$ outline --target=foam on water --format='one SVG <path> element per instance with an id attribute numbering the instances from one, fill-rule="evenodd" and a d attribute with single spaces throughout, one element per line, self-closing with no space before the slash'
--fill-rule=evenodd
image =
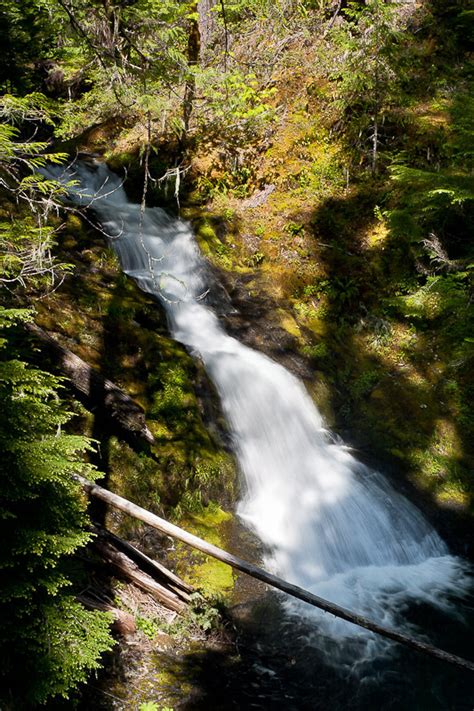
<path id="1" fill-rule="evenodd" d="M 206 266 L 187 223 L 169 217 L 159 207 L 142 210 L 128 200 L 117 176 L 103 166 L 78 165 L 73 168 L 81 187 L 72 190 L 72 199 L 84 205 L 89 203 L 89 195 L 112 192 L 92 205 L 104 230 L 112 236 L 112 244 L 126 273 L 135 279 L 141 288 L 159 298 L 167 311 L 172 336 L 200 357 L 218 390 L 231 431 L 239 464 L 246 481 L 245 493 L 237 511 L 268 548 L 266 565 L 288 580 L 380 622 L 409 630 L 402 614 L 411 601 L 421 601 L 448 610 L 452 597 L 462 595 L 469 585 L 466 564 L 454 556 L 418 509 L 393 489 L 380 474 L 360 464 L 343 445 L 335 443 L 325 431 L 321 416 L 300 381 L 278 364 L 226 334 L 212 310 L 206 304 Z M 376 654 L 370 634 L 348 623 L 327 618 L 308 606 L 289 600 L 285 602 L 288 613 L 318 617 L 317 631 L 333 638 L 365 637 L 368 647 Z"/>

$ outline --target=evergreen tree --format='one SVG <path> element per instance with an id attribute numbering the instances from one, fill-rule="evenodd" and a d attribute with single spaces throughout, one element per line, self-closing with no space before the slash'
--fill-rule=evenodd
<path id="1" fill-rule="evenodd" d="M 338 81 L 337 102 L 345 120 L 346 132 L 351 143 L 370 165 L 372 173 L 377 173 L 383 123 L 390 106 L 398 96 L 400 77 L 400 68 L 399 63 L 401 35 L 400 30 L 400 20 L 394 2 L 382 0 L 368 0 L 363 6 L 356 2 L 350 2 L 344 12 L 347 20 L 333 32 L 334 40 L 342 52 L 337 61 L 337 66 L 333 72 L 333 78 Z"/>
<path id="2" fill-rule="evenodd" d="M 59 397 L 60 381 L 49 373 L 29 367 L 14 346 L 9 327 L 32 316 L 26 309 L 0 308 L 0 454 L 2 464 L 0 472 L 0 570 L 2 581 L 0 592 L 0 707 L 32 708 L 57 695 L 65 696 L 99 666 L 101 654 L 113 646 L 109 631 L 109 617 L 103 613 L 86 611 L 75 599 L 71 556 L 91 538 L 87 531 L 86 502 L 72 474 L 80 472 L 93 477 L 95 473 L 82 457 L 91 446 L 88 438 L 63 434 L 62 427 L 70 418 Z M 45 143 L 19 141 L 19 131 L 6 123 L 0 129 L 0 174 L 1 198 L 5 216 L 13 212 L 13 219 L 0 223 L 0 282 L 10 302 L 19 300 L 14 288 L 20 285 L 24 302 L 34 290 L 45 290 L 55 283 L 64 266 L 56 263 L 51 250 L 54 243 L 54 230 L 46 223 L 51 200 L 62 189 L 53 181 L 48 181 L 36 171 L 48 161 Z M 0 106 L 11 121 L 44 120 L 47 116 L 45 97 L 35 96 L 32 100 L 9 97 Z M 51 158 L 59 162 L 62 157 L 57 154 Z"/>
<path id="3" fill-rule="evenodd" d="M 0 42 L 2 49 L 2 61 L 0 65 L 0 90 L 26 92 L 35 87 L 41 75 L 41 62 L 47 58 L 54 49 L 55 37 L 51 25 L 51 19 L 48 14 L 45 4 L 40 0 L 0 0 Z"/>
<path id="4" fill-rule="evenodd" d="M 13 708 L 31 707 L 56 695 L 66 696 L 80 682 L 86 679 L 90 670 L 98 667 L 101 653 L 111 648 L 108 615 L 86 611 L 73 597 L 68 561 L 73 553 L 91 538 L 84 528 L 86 521 L 86 502 L 72 476 L 79 472 L 93 477 L 94 473 L 81 457 L 90 446 L 87 438 L 64 434 L 61 428 L 70 418 L 58 396 L 59 380 L 48 373 L 29 367 L 20 358 L 11 357 L 12 347 L 5 335 L 6 328 L 16 321 L 27 318 L 26 312 L 1 309 L 0 314 L 0 406 L 2 413 L 0 428 L 1 473 L 0 532 L 2 543 L 0 558 L 2 585 L 0 592 L 0 668 L 3 703 L 11 703 Z"/>

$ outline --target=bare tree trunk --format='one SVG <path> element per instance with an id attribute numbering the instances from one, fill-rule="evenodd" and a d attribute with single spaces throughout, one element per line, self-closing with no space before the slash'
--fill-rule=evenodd
<path id="1" fill-rule="evenodd" d="M 211 9 L 217 4 L 217 0 L 199 0 L 198 2 L 199 24 L 202 50 L 205 51 L 209 45 L 216 28 L 215 12 Z"/>
<path id="2" fill-rule="evenodd" d="M 196 91 L 196 85 L 195 78 L 191 69 L 199 64 L 201 43 L 199 21 L 194 18 L 191 22 L 188 38 L 187 54 L 188 66 L 190 69 L 186 83 L 183 105 L 183 119 L 185 136 L 188 134 L 190 122 Z M 197 12 L 197 3 L 193 9 Z"/>
<path id="3" fill-rule="evenodd" d="M 377 170 L 378 150 L 378 115 L 376 114 L 374 118 L 374 122 L 372 140 L 372 164 L 371 169 L 373 174 L 376 174 Z"/>

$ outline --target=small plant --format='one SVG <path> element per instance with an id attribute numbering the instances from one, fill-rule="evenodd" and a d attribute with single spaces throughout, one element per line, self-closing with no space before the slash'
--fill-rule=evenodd
<path id="1" fill-rule="evenodd" d="M 379 205 L 376 205 L 374 208 L 374 215 L 377 220 L 381 222 L 385 221 L 384 220 L 384 215 Z"/>
<path id="2" fill-rule="evenodd" d="M 302 233 L 304 229 L 304 225 L 300 223 L 290 222 L 284 227 L 284 231 L 295 237 Z"/>
<path id="3" fill-rule="evenodd" d="M 330 288 L 330 284 L 329 280 L 325 279 L 320 280 L 318 279 L 312 284 L 305 286 L 303 292 L 305 296 L 310 297 L 315 297 L 320 298 L 323 294 L 327 294 Z"/>
<path id="4" fill-rule="evenodd" d="M 223 219 L 227 222 L 231 222 L 234 220 L 235 216 L 235 210 L 231 208 L 228 207 L 223 210 L 222 215 Z"/>
<path id="5" fill-rule="evenodd" d="M 249 257 L 248 257 L 246 261 L 248 266 L 251 267 L 256 267 L 260 265 L 264 260 L 265 256 L 263 253 L 257 251 Z"/>
<path id="6" fill-rule="evenodd" d="M 332 291 L 332 298 L 337 304 L 344 305 L 351 303 L 359 294 L 359 284 L 354 278 L 334 278 L 334 287 Z"/>
<path id="7" fill-rule="evenodd" d="M 155 639 L 160 629 L 159 625 L 153 620 L 142 616 L 137 614 L 136 619 L 136 624 L 138 629 L 140 630 L 151 640 Z"/>
<path id="8" fill-rule="evenodd" d="M 189 616 L 190 622 L 202 630 L 206 632 L 214 628 L 218 623 L 220 616 L 219 610 L 208 602 L 200 593 L 195 593 L 191 595 L 191 610 Z"/>

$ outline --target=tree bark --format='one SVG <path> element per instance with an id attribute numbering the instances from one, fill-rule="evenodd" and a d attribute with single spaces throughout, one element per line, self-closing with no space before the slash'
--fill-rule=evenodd
<path id="1" fill-rule="evenodd" d="M 123 553 L 119 552 L 109 543 L 98 538 L 92 542 L 92 547 L 111 568 L 114 574 L 129 581 L 152 596 L 169 609 L 181 614 L 186 609 L 186 603 L 182 600 L 173 592 L 157 582 L 152 577 L 141 571 L 135 563 Z"/>
<path id="2" fill-rule="evenodd" d="M 195 19 L 191 20 L 188 38 L 187 54 L 188 66 L 191 69 L 199 64 L 201 43 L 199 21 Z M 191 115 L 192 113 L 196 90 L 196 84 L 194 76 L 190 70 L 186 83 L 183 105 L 183 114 L 184 132 L 186 138 L 189 128 Z M 197 12 L 197 3 L 193 7 L 193 11 Z"/>
<path id="3" fill-rule="evenodd" d="M 199 24 L 202 49 L 205 51 L 209 45 L 216 28 L 216 24 L 215 13 L 211 10 L 216 4 L 218 0 L 199 0 L 197 4 L 199 16 Z"/>
<path id="4" fill-rule="evenodd" d="M 147 574 L 170 589 L 175 594 L 185 602 L 189 602 L 191 593 L 195 592 L 193 587 L 184 581 L 163 565 L 144 554 L 128 542 L 122 539 L 106 529 L 100 528 L 97 533 L 101 538 L 126 555 Z"/>

